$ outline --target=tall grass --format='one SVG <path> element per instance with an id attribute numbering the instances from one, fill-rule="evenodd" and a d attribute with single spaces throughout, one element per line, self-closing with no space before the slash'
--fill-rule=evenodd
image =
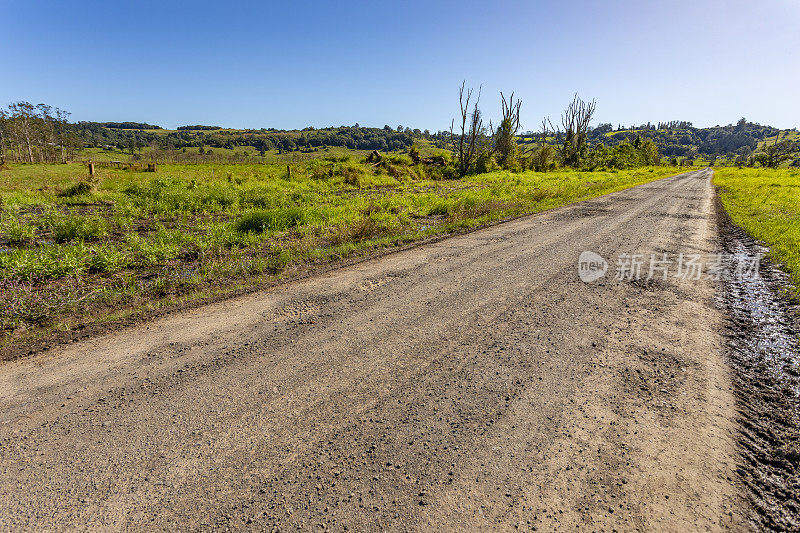
<path id="1" fill-rule="evenodd" d="M 748 169 L 722 168 L 715 170 L 714 183 L 719 187 L 722 203 L 734 223 L 754 238 L 770 247 L 768 257 L 779 264 L 789 272 L 798 294 L 800 296 L 800 170 L 786 169 Z"/>

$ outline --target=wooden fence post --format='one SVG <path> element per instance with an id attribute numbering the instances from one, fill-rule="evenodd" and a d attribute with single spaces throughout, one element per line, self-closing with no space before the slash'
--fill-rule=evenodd
<path id="1" fill-rule="evenodd" d="M 89 175 L 92 176 L 95 174 L 95 170 L 94 163 L 90 161 L 88 164 L 88 167 Z"/>

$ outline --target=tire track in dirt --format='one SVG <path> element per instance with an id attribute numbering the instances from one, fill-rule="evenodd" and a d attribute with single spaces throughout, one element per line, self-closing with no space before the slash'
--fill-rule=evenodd
<path id="1" fill-rule="evenodd" d="M 577 277 L 577 257 L 585 249 L 612 258 L 621 253 L 711 251 L 714 231 L 710 173 L 692 172 L 370 261 L 264 292 L 191 310 L 0 366 L 0 500 L 7 502 L 0 516 L 1 528 L 176 529 L 232 528 L 431 529 L 479 528 L 716 530 L 742 527 L 740 488 L 731 481 L 736 464 L 735 417 L 729 372 L 723 361 L 722 315 L 714 306 L 710 282 L 631 283 L 613 280 L 613 272 L 595 284 L 584 284 Z"/>

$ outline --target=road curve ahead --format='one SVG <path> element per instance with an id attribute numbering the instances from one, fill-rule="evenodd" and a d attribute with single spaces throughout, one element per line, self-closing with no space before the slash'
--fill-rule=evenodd
<path id="1" fill-rule="evenodd" d="M 705 254 L 712 250 L 715 233 L 711 171 L 696 171 L 398 253 L 272 290 L 183 312 L 26 359 L 0 364 L 0 529 L 281 529 L 388 530 L 559 529 L 646 529 L 682 531 L 742 529 L 742 497 L 733 482 L 736 459 L 734 407 L 728 370 L 723 361 L 722 317 L 714 306 L 711 280 L 615 280 L 616 258 L 623 253 Z M 578 256 L 588 249 L 610 260 L 608 274 L 592 284 L 578 278 Z"/>

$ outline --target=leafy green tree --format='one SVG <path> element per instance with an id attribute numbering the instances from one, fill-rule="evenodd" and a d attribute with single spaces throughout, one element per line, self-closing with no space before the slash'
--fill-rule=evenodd
<path id="1" fill-rule="evenodd" d="M 641 154 L 642 162 L 645 166 L 654 166 L 660 164 L 660 156 L 658 147 L 652 139 L 646 139 L 640 143 L 639 150 Z"/>

